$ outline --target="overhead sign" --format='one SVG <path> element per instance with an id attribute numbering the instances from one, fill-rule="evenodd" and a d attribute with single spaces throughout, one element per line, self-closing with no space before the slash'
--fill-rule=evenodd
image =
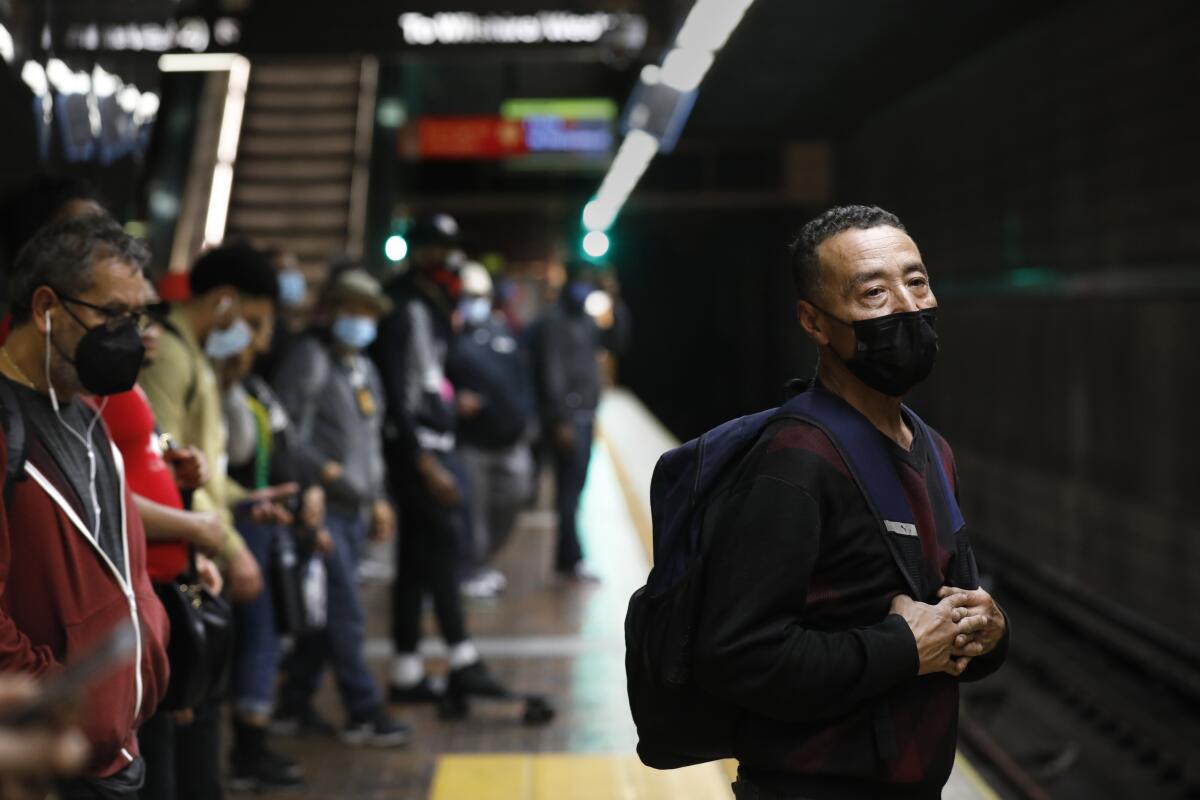
<path id="1" fill-rule="evenodd" d="M 422 46 L 437 45 L 535 44 L 560 43 L 592 44 L 600 41 L 608 32 L 618 30 L 627 15 L 598 12 L 585 14 L 547 11 L 534 14 L 480 14 L 468 12 L 443 12 L 430 15 L 412 12 L 401 14 L 398 20 L 406 44 Z"/>
<path id="2" fill-rule="evenodd" d="M 428 116 L 419 119 L 417 126 L 417 153 L 421 158 L 436 159 L 498 159 L 519 155 L 527 151 L 522 125 L 518 122 L 491 116 Z"/>
<path id="3" fill-rule="evenodd" d="M 66 50 L 95 51 L 144 51 L 158 53 L 179 50 L 198 52 L 235 47 L 241 39 L 241 21 L 231 17 L 221 17 L 211 22 L 199 17 L 188 17 L 176 21 L 111 23 L 99 24 L 92 22 L 69 25 L 64 32 L 63 45 Z"/>
<path id="4" fill-rule="evenodd" d="M 575 98 L 555 99 L 535 98 L 533 99 L 512 99 L 504 101 L 501 106 L 501 116 L 507 119 L 523 120 L 532 117 L 556 117 L 579 120 L 597 120 L 612 121 L 616 119 L 618 112 L 618 106 L 613 100 L 606 98 Z"/>
<path id="5" fill-rule="evenodd" d="M 504 102 L 501 108 L 501 117 L 521 123 L 527 148 L 530 153 L 566 154 L 595 157 L 611 155 L 614 142 L 613 128 L 618 112 L 615 102 L 606 98 L 582 98 L 578 99 L 515 99 Z"/>

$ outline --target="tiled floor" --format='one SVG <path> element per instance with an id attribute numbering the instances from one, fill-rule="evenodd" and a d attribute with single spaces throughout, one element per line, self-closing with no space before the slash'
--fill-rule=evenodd
<path id="1" fill-rule="evenodd" d="M 709 764 L 678 771 L 659 772 L 643 767 L 634 754 L 636 733 L 628 712 L 623 659 L 623 619 L 629 595 L 644 582 L 647 567 L 646 509 L 640 505 L 656 455 L 671 442 L 632 398 L 619 395 L 608 402 L 603 418 L 608 432 L 598 443 L 581 512 L 581 529 L 590 562 L 604 580 L 598 585 L 563 585 L 553 578 L 550 568 L 554 518 L 547 510 L 527 512 L 498 564 L 511 583 L 501 599 L 469 603 L 470 630 L 490 667 L 515 690 L 546 694 L 559 710 L 555 721 L 539 728 L 521 724 L 519 703 L 476 703 L 466 721 L 442 722 L 429 707 L 394 709 L 417 728 L 417 737 L 409 748 L 382 751 L 346 747 L 334 741 L 313 739 L 277 740 L 279 749 L 299 759 L 308 773 L 306 787 L 285 796 L 299 800 L 363 800 L 378 798 L 416 800 L 728 800 L 731 764 Z M 368 656 L 383 681 L 390 649 L 386 634 L 388 615 L 385 583 L 366 584 L 370 622 Z M 969 774 L 957 769 L 946 798 L 987 798 Z M 317 705 L 330 719 L 342 719 L 332 680 L 327 679 Z M 423 645 L 432 673 L 444 671 L 440 644 L 432 634 Z"/>

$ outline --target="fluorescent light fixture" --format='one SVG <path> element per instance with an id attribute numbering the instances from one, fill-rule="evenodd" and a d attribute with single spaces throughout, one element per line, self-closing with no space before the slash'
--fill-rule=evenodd
<path id="1" fill-rule="evenodd" d="M 722 48 L 754 0 L 697 0 L 688 15 L 676 38 L 675 47 L 715 51 Z"/>
<path id="2" fill-rule="evenodd" d="M 582 220 L 584 227 L 588 230 L 603 230 L 603 208 L 597 200 L 594 198 L 584 206 L 582 214 Z"/>
<path id="3" fill-rule="evenodd" d="M 663 84 L 686 94 L 697 89 L 714 60 L 714 53 L 707 50 L 687 48 L 676 48 L 669 52 L 663 62 L 661 79 Z"/>
<path id="4" fill-rule="evenodd" d="M 116 94 L 116 100 L 118 105 L 125 113 L 134 114 L 138 107 L 141 96 L 141 92 L 133 84 L 125 84 Z"/>
<path id="5" fill-rule="evenodd" d="M 142 92 L 137 100 L 135 115 L 140 122 L 152 121 L 156 116 L 160 106 L 160 98 L 155 92 Z"/>
<path id="6" fill-rule="evenodd" d="M 108 72 L 98 65 L 94 65 L 92 76 L 92 90 L 97 98 L 105 98 L 111 96 L 117 92 L 122 83 L 118 76 Z"/>
<path id="7" fill-rule="evenodd" d="M 232 187 L 234 163 L 236 159 L 250 71 L 250 62 L 244 57 L 235 55 L 230 62 L 225 101 L 219 131 L 216 157 L 206 219 L 204 240 L 205 246 L 217 246 L 223 241 Z"/>
<path id="8" fill-rule="evenodd" d="M 204 246 L 217 246 L 223 241 L 231 192 L 233 177 L 233 168 L 231 164 L 223 163 L 217 163 L 214 168 L 205 227 Z"/>
<path id="9" fill-rule="evenodd" d="M 653 87 L 659 84 L 687 95 L 696 91 L 714 62 L 716 52 L 722 48 L 754 0 L 695 0 L 661 66 L 652 64 L 644 66 L 639 76 L 643 87 Z M 643 102 L 628 111 L 626 121 L 629 131 L 594 198 L 585 205 L 582 216 L 584 227 L 594 233 L 605 231 L 611 226 L 659 148 L 659 140 L 641 127 L 650 121 L 650 107 Z M 682 125 L 694 96 L 681 98 L 677 111 L 684 113 L 678 125 Z M 671 139 L 679 132 L 677 127 L 674 134 L 667 133 L 666 138 Z"/>
<path id="10" fill-rule="evenodd" d="M 584 226 L 593 231 L 603 231 L 611 226 L 623 205 L 658 150 L 658 140 L 644 130 L 635 130 L 630 131 L 622 143 L 595 197 L 589 204 Z"/>
<path id="11" fill-rule="evenodd" d="M 158 62 L 159 70 L 163 72 L 191 72 L 224 71 L 231 70 L 236 60 L 243 57 L 232 53 L 179 53 L 175 54 L 165 54 L 159 57 Z"/>
<path id="12" fill-rule="evenodd" d="M 249 60 L 239 56 L 231 65 L 217 148 L 217 157 L 220 162 L 232 164 L 236 158 L 245 102 L 245 95 L 249 77 Z"/>
<path id="13" fill-rule="evenodd" d="M 31 60 L 24 63 L 21 72 L 21 77 L 24 82 L 36 96 L 43 97 L 47 96 L 49 92 L 49 82 L 45 70 L 40 63 Z"/>
<path id="14" fill-rule="evenodd" d="M 15 44 L 12 36 L 5 26 L 0 25 L 0 58 L 6 63 L 11 64 L 15 56 Z"/>

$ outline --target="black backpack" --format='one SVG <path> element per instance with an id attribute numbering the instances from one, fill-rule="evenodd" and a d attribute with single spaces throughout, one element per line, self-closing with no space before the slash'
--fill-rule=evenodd
<path id="1" fill-rule="evenodd" d="M 706 545 L 713 536 L 737 535 L 736 531 L 708 530 L 720 517 L 720 508 L 739 466 L 771 422 L 786 419 L 803 420 L 823 430 L 839 451 L 864 496 L 889 547 L 893 548 L 884 521 L 916 524 L 881 434 L 869 421 L 837 396 L 815 387 L 796 395 L 781 407 L 732 420 L 661 456 L 654 471 L 650 490 L 654 564 L 646 584 L 632 595 L 625 622 L 626 668 L 630 706 L 639 736 L 637 752 L 643 763 L 653 768 L 670 769 L 734 756 L 731 732 L 741 710 L 704 692 L 692 678 L 692 643 L 700 617 L 704 571 L 721 567 L 706 563 Z M 945 474 L 937 446 L 930 447 L 949 509 L 959 548 L 968 547 L 962 517 Z M 906 406 L 908 417 L 931 439 L 928 427 Z M 960 575 L 958 583 L 972 589 L 978 577 Z M 914 597 L 920 592 L 906 572 Z"/>

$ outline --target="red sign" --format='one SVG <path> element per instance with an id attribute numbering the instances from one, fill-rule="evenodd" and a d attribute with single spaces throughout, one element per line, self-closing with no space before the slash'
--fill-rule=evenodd
<path id="1" fill-rule="evenodd" d="M 525 154 L 527 150 L 523 125 L 520 121 L 508 120 L 493 116 L 420 117 L 417 126 L 417 148 L 419 157 L 433 159 L 500 159 Z"/>

